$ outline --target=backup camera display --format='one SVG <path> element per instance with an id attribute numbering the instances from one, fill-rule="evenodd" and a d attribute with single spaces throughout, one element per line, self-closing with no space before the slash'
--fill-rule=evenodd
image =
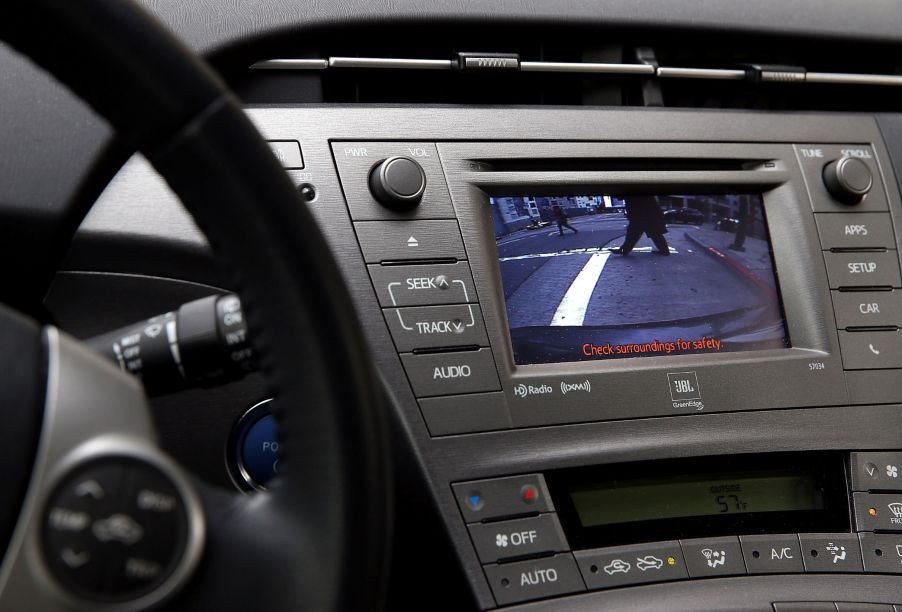
<path id="1" fill-rule="evenodd" d="M 790 347 L 785 324 L 761 196 L 756 194 L 716 195 L 601 195 L 550 197 L 515 196 L 490 198 L 515 363 L 520 365 L 591 360 L 731 352 Z"/>

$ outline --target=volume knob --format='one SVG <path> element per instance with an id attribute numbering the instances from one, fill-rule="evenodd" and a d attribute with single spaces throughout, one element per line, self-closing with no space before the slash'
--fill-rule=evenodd
<path id="1" fill-rule="evenodd" d="M 828 163 L 823 169 L 823 180 L 829 192 L 838 200 L 847 204 L 857 204 L 871 189 L 873 182 L 872 174 L 867 164 L 858 158 L 846 156 Z"/>
<path id="2" fill-rule="evenodd" d="M 394 156 L 379 162 L 372 170 L 369 177 L 369 185 L 372 195 L 384 206 L 393 210 L 406 211 L 415 208 L 421 201 L 426 185 L 426 177 L 423 168 L 413 159 L 402 156 Z"/>

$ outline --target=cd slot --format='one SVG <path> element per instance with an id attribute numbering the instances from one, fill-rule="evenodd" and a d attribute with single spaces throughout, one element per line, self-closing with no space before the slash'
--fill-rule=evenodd
<path id="1" fill-rule="evenodd" d="M 614 158 L 584 157 L 543 157 L 541 158 L 504 158 L 472 160 L 474 169 L 486 172 L 521 172 L 614 171 L 618 172 L 629 171 L 736 171 L 749 170 L 776 163 L 770 160 L 749 159 L 650 157 Z"/>

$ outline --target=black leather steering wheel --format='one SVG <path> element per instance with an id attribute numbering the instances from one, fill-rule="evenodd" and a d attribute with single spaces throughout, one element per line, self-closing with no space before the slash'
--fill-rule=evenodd
<path id="1" fill-rule="evenodd" d="M 267 492 L 249 496 L 190 481 L 203 509 L 206 537 L 196 568 L 166 597 L 167 608 L 185 610 L 361 610 L 379 607 L 384 588 L 390 533 L 390 490 L 386 427 L 377 386 L 354 308 L 326 243 L 284 171 L 227 89 L 210 68 L 130 0 L 7 0 L 0 4 L 0 38 L 42 66 L 109 120 L 120 138 L 144 154 L 178 195 L 229 270 L 244 307 L 262 369 L 274 396 L 282 440 L 279 476 Z M 0 308 L 0 448 L 11 449 L 0 506 L 0 552 L 6 550 L 0 575 L 0 610 L 12 609 L 25 567 L 32 573 L 42 562 L 29 541 L 48 482 L 56 472 L 52 447 L 61 437 L 50 423 L 72 422 L 91 432 L 89 419 L 104 419 L 91 406 L 109 405 L 105 435 L 121 411 L 146 411 L 142 398 L 130 395 L 135 384 L 55 333 Z M 47 598 L 29 609 L 67 609 L 72 600 Z M 87 607 L 126 609 L 101 603 Z M 76 382 L 65 394 L 67 380 Z"/>

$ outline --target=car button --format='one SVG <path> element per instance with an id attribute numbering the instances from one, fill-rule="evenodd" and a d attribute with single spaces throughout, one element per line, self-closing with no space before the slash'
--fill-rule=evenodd
<path id="1" fill-rule="evenodd" d="M 498 605 L 505 605 L 530 600 L 557 596 L 586 590 L 584 584 L 572 555 L 568 552 L 551 557 L 528 561 L 485 566 L 484 569 Z"/>
<path id="2" fill-rule="evenodd" d="M 902 493 L 886 493 L 878 494 L 855 492 L 853 496 L 853 502 L 856 521 L 857 531 L 902 531 Z"/>
<path id="3" fill-rule="evenodd" d="M 902 287 L 897 251 L 892 250 L 881 252 L 824 252 L 830 288 L 835 289 L 843 287 Z"/>
<path id="4" fill-rule="evenodd" d="M 839 534 L 799 534 L 802 556 L 806 572 L 838 572 L 851 573 L 863 571 L 862 559 L 857 534 L 841 533 Z"/>
<path id="5" fill-rule="evenodd" d="M 902 452 L 852 452 L 851 457 L 851 479 L 853 491 L 886 490 L 902 490 Z"/>
<path id="6" fill-rule="evenodd" d="M 902 326 L 902 291 L 894 290 L 890 291 L 854 291 L 848 292 L 832 291 L 837 328 L 842 329 L 850 327 L 863 327 Z"/>
<path id="7" fill-rule="evenodd" d="M 688 573 L 679 543 L 675 541 L 667 542 L 579 551 L 574 554 L 583 577 L 589 589 L 600 589 L 626 585 L 683 579 L 688 577 Z"/>
<path id="8" fill-rule="evenodd" d="M 732 537 L 706 538 L 691 540 L 681 540 L 680 543 L 689 574 L 692 578 L 699 577 L 745 574 L 746 570 L 742 555 L 739 538 Z"/>
<path id="9" fill-rule="evenodd" d="M 408 352 L 418 349 L 463 346 L 485 347 L 489 344 L 480 308 L 473 304 L 459 304 L 461 305 L 433 306 L 385 309 L 384 314 L 398 352 Z"/>
<path id="10" fill-rule="evenodd" d="M 540 553 L 561 552 L 569 549 L 559 521 L 555 514 L 543 514 L 538 516 L 507 521 L 474 524 L 469 526 L 469 531 L 481 563 L 490 563 L 505 559 L 530 556 Z"/>
<path id="11" fill-rule="evenodd" d="M 794 534 L 788 535 L 758 535 L 740 536 L 740 541 L 742 548 L 745 564 L 749 574 L 788 573 L 802 573 L 804 569 L 798 536 Z"/>
<path id="12" fill-rule="evenodd" d="M 473 351 L 421 355 L 407 354 L 402 356 L 402 361 L 415 394 L 420 398 L 427 397 L 493 391 L 497 391 L 501 389 L 491 349 L 485 348 Z"/>
<path id="13" fill-rule="evenodd" d="M 845 370 L 902 368 L 902 331 L 838 331 L 843 365 Z"/>
<path id="14" fill-rule="evenodd" d="M 429 264 L 409 266 L 399 265 L 392 266 L 370 265 L 369 270 L 380 304 L 385 307 L 399 306 L 417 306 L 472 303 L 477 301 L 469 264 L 464 262 L 449 264 Z"/>
<path id="15" fill-rule="evenodd" d="M 895 248 L 892 223 L 889 213 L 817 213 L 815 216 L 821 244 L 824 250 L 847 248 Z"/>
<path id="16" fill-rule="evenodd" d="M 386 221 L 358 222 L 354 224 L 358 239 L 366 262 L 371 263 L 425 259 L 440 259 L 463 260 L 467 258 L 457 220 L 439 220 L 437 221 Z"/>
<path id="17" fill-rule="evenodd" d="M 553 512 L 554 508 L 543 476 L 539 474 L 528 475 L 484 480 L 453 484 L 452 488 L 463 516 L 467 523 L 534 513 Z"/>
<path id="18" fill-rule="evenodd" d="M 886 534 L 860 533 L 859 536 L 865 571 L 869 573 L 881 573 L 902 574 L 902 535 Z"/>

